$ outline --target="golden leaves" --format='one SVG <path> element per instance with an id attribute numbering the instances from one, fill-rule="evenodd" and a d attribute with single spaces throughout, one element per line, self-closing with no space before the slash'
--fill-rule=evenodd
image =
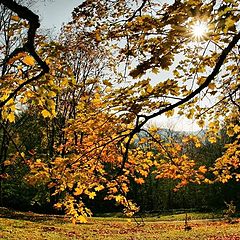
<path id="1" fill-rule="evenodd" d="M 102 185 L 99 185 L 93 189 L 98 192 L 104 189 L 104 186 Z"/>
<path id="2" fill-rule="evenodd" d="M 11 15 L 11 20 L 18 22 L 20 19 L 18 15 L 13 15 L 12 17 Z"/>
<path id="3" fill-rule="evenodd" d="M 102 40 L 101 36 L 100 29 L 97 29 L 95 32 L 95 38 L 97 42 L 100 42 Z"/>
<path id="4" fill-rule="evenodd" d="M 123 201 L 124 197 L 121 195 L 117 195 L 115 198 L 116 202 L 120 203 L 121 202 Z"/>
<path id="5" fill-rule="evenodd" d="M 172 117 L 174 114 L 174 110 L 170 110 L 168 111 L 164 114 L 168 117 Z"/>
<path id="6" fill-rule="evenodd" d="M 90 192 L 88 193 L 89 199 L 94 199 L 96 195 L 96 193 L 94 192 Z"/>
<path id="7" fill-rule="evenodd" d="M 43 109 L 41 113 L 44 118 L 49 118 L 47 117 L 51 118 L 52 116 L 52 115 L 48 110 L 44 109 L 44 111 Z"/>
<path id="8" fill-rule="evenodd" d="M 207 170 L 206 166 L 200 166 L 198 170 L 199 172 L 204 174 L 208 171 Z"/>
<path id="9" fill-rule="evenodd" d="M 14 112 L 10 112 L 12 113 L 8 114 L 7 118 L 9 121 L 10 122 L 14 122 L 15 120 L 15 116 Z"/>
<path id="10" fill-rule="evenodd" d="M 3 162 L 3 166 L 10 166 L 12 164 L 10 160 L 6 160 Z"/>
<path id="11" fill-rule="evenodd" d="M 62 203 L 57 203 L 53 205 L 55 206 L 54 207 L 58 209 L 61 209 L 63 205 Z"/>
<path id="12" fill-rule="evenodd" d="M 198 126 L 202 128 L 205 126 L 205 121 L 203 119 L 199 119 L 201 120 L 197 121 Z"/>
<path id="13" fill-rule="evenodd" d="M 144 183 L 146 181 L 142 178 L 135 178 L 134 180 L 137 184 L 141 184 L 140 185 Z"/>
<path id="14" fill-rule="evenodd" d="M 225 26 L 223 30 L 224 33 L 226 34 L 229 30 L 235 26 L 236 20 L 233 19 L 232 16 L 230 16 L 226 18 L 225 21 Z"/>
<path id="15" fill-rule="evenodd" d="M 3 105 L 2 112 L 2 118 L 9 121 L 10 123 L 15 122 L 15 113 L 16 107 L 15 103 L 13 99 L 10 99 L 4 107 Z M 6 92 L 2 97 L 1 100 L 3 100 L 7 99 L 8 95 Z"/>
<path id="16" fill-rule="evenodd" d="M 159 73 L 159 69 L 157 68 L 153 68 L 152 71 L 154 74 L 158 74 Z"/>
<path id="17" fill-rule="evenodd" d="M 87 218 L 85 216 L 81 215 L 76 219 L 81 223 L 87 223 Z"/>
<path id="18" fill-rule="evenodd" d="M 28 55 L 24 57 L 22 61 L 27 65 L 31 66 L 35 65 L 35 59 L 31 56 Z"/>
<path id="19" fill-rule="evenodd" d="M 208 86 L 209 89 L 214 90 L 216 88 L 216 84 L 214 83 L 210 83 Z"/>
<path id="20" fill-rule="evenodd" d="M 171 138 L 162 139 L 158 126 L 150 128 L 149 131 L 153 138 L 143 135 L 132 139 L 122 176 L 117 179 L 117 183 L 109 180 L 108 176 L 118 171 L 121 166 L 129 132 L 135 127 L 134 122 L 139 113 L 148 115 L 173 103 L 179 101 L 193 92 L 197 87 L 205 82 L 208 70 L 214 67 L 219 53 L 212 53 L 206 49 L 206 54 L 210 52 L 209 56 L 204 56 L 201 46 L 197 47 L 191 46 L 183 33 L 185 24 L 189 18 L 187 10 L 185 15 L 172 14 L 170 19 L 166 22 L 160 17 L 143 14 L 132 21 L 128 21 L 122 28 L 121 23 L 103 28 L 104 18 L 95 25 L 95 17 L 85 30 L 89 30 L 91 38 L 95 41 L 94 52 L 100 41 L 106 40 L 106 48 L 110 57 L 106 56 L 107 65 L 111 66 L 110 79 L 98 72 L 99 77 L 87 77 L 83 80 L 74 75 L 69 63 L 59 64 L 58 56 L 48 58 L 47 62 L 54 67 L 50 77 L 48 76 L 42 80 L 49 85 L 45 88 L 37 86 L 40 97 L 35 98 L 35 93 L 28 89 L 25 95 L 27 100 L 33 98 L 41 108 L 40 112 L 44 118 L 52 118 L 55 114 L 55 102 L 57 96 L 74 95 L 71 99 L 66 98 L 62 104 L 64 109 L 61 113 L 70 108 L 73 114 L 67 123 L 64 132 L 66 142 L 58 148 L 59 152 L 65 151 L 68 158 L 56 158 L 52 164 L 52 174 L 56 183 L 55 187 L 59 193 L 64 192 L 65 196 L 64 203 L 68 214 L 74 217 L 73 222 L 86 222 L 86 210 L 82 201 L 78 201 L 82 195 L 93 200 L 99 192 L 106 188 L 107 197 L 112 199 L 128 208 L 127 213 L 131 214 L 138 209 L 133 203 L 128 204 L 127 199 L 123 195 L 129 191 L 129 183 L 132 178 L 137 184 L 143 184 L 154 167 L 157 178 L 170 178 L 179 181 L 178 187 L 184 186 L 190 182 L 199 182 L 207 171 L 206 167 L 196 163 L 185 152 L 190 145 L 193 150 L 202 146 L 202 141 L 195 136 L 188 136 L 184 139 L 178 140 Z M 179 113 L 185 114 L 191 119 L 201 114 L 205 109 L 196 106 L 199 101 L 195 99 L 180 107 Z M 220 77 L 211 82 L 206 89 L 207 97 L 222 84 L 226 85 L 227 95 L 239 85 L 232 83 L 225 83 L 226 76 L 222 81 Z M 139 79 L 144 74 L 161 74 L 159 68 L 173 70 L 173 78 L 164 80 L 160 76 L 154 84 L 150 78 L 145 80 Z M 216 142 L 216 136 L 220 129 L 220 124 L 216 121 L 209 123 L 209 133 L 208 138 L 210 142 Z M 229 152 L 221 161 L 227 163 L 231 159 L 232 166 L 237 166 L 237 150 L 233 149 L 236 153 Z M 227 132 L 229 136 L 233 136 L 239 132 L 239 125 L 228 126 Z M 231 30 L 234 24 L 235 19 L 231 17 L 225 20 L 226 31 Z M 30 56 L 22 56 L 25 64 L 32 67 L 36 61 Z M 177 68 L 174 64 L 174 59 L 180 52 L 184 52 L 184 57 Z M 215 39 L 220 48 L 226 46 L 226 39 L 221 43 L 224 36 L 218 35 Z M 208 118 L 203 117 L 198 122 L 199 126 L 203 127 Z M 126 74 L 122 70 L 122 64 L 126 62 L 133 70 L 126 68 Z M 76 89 L 78 88 L 80 97 L 75 103 Z M 174 116 L 174 110 L 166 112 L 166 116 Z M 237 72 L 237 68 L 229 67 L 228 72 Z M 13 110 L 8 116 L 9 121 L 13 121 Z M 95 57 L 94 53 L 88 51 L 88 57 Z M 225 171 L 225 179 L 229 179 L 229 174 Z M 64 33 L 68 34 L 72 31 L 71 27 Z M 119 43 L 113 44 L 113 39 L 117 39 Z M 134 78 L 128 81 L 128 74 Z M 117 15 L 122 18 L 122 10 Z M 76 56 L 74 50 L 70 55 Z M 70 197 L 67 193 L 74 192 Z M 139 120 L 144 122 L 144 116 Z M 68 89 L 74 88 L 73 93 Z M 127 37 L 127 44 L 125 44 L 125 37 Z M 199 93 L 199 98 L 204 94 Z M 196 4 L 192 0 L 190 4 Z M 104 17 L 106 12 L 102 11 Z M 64 56 L 68 54 L 59 53 Z M 53 50 L 48 52 L 53 54 Z"/>
<path id="21" fill-rule="evenodd" d="M 209 137 L 208 140 L 210 143 L 216 143 L 217 142 L 217 138 L 213 136 L 211 137 Z"/>
<path id="22" fill-rule="evenodd" d="M 75 192 L 73 194 L 76 196 L 81 195 L 83 193 L 83 189 L 80 187 L 76 188 L 75 187 Z"/>

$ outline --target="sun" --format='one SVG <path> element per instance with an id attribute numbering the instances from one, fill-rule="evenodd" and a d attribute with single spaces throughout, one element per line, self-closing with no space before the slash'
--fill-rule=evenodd
<path id="1" fill-rule="evenodd" d="M 206 22 L 201 21 L 197 21 L 193 26 L 192 24 L 191 31 L 191 32 L 193 36 L 196 40 L 200 40 L 204 38 L 207 34 L 208 30 L 208 26 Z"/>

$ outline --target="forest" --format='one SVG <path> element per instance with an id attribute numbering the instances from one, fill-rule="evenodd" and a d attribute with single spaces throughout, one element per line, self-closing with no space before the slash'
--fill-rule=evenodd
<path id="1" fill-rule="evenodd" d="M 240 0 L 178 0 L 172 1 L 138 0 L 83 0 L 73 9 L 71 21 L 63 25 L 60 32 L 53 36 L 50 31 L 41 28 L 39 17 L 31 8 L 31 1 L 21 0 L 0 0 L 0 187 L 0 207 L 32 212 L 67 214 L 73 223 L 84 223 L 94 214 L 113 212 L 123 212 L 128 218 L 143 213 L 160 213 L 185 209 L 203 212 L 221 211 L 231 204 L 240 210 L 240 112 L 239 45 L 240 31 Z M 190 120 L 198 125 L 199 131 L 180 131 L 160 125 L 156 119 L 163 116 L 170 118 L 176 116 Z"/>

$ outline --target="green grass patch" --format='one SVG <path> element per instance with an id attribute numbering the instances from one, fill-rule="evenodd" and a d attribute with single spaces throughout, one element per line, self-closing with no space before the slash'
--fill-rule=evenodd
<path id="1" fill-rule="evenodd" d="M 200 212 L 184 212 L 180 211 L 182 212 L 177 212 L 173 214 L 166 214 L 152 213 L 154 214 L 146 213 L 138 214 L 137 213 L 136 218 L 144 218 L 145 221 L 184 221 L 187 213 L 188 220 L 194 220 L 213 219 L 222 219 L 223 217 L 223 212 L 202 213 Z M 99 219 L 103 219 L 107 220 L 109 217 L 110 221 L 112 219 L 120 220 L 126 218 L 122 213 L 106 213 L 102 214 L 96 215 Z"/>

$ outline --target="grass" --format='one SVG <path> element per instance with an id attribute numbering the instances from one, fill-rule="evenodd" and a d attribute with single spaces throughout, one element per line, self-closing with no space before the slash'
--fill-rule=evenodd
<path id="1" fill-rule="evenodd" d="M 24 213 L 11 211 L 4 209 L 0 209 L 0 239 L 29 239 L 40 240 L 45 239 L 54 240 L 77 239 L 122 240 L 150 240 L 154 239 L 167 240 L 195 239 L 204 240 L 225 240 L 229 239 L 236 240 L 240 240 L 240 223 L 228 224 L 223 221 L 197 220 L 190 220 L 189 225 L 193 228 L 189 231 L 184 231 L 184 222 L 179 221 L 183 216 L 164 216 L 164 221 L 159 221 L 159 217 L 144 218 L 144 223 L 139 220 L 139 225 L 132 218 L 130 222 L 128 218 L 106 217 L 95 217 L 89 220 L 88 224 L 78 224 L 74 225 L 62 216 L 36 214 L 29 212 Z M 178 221 L 170 221 L 171 217 Z M 197 218 L 198 214 L 192 215 Z"/>

